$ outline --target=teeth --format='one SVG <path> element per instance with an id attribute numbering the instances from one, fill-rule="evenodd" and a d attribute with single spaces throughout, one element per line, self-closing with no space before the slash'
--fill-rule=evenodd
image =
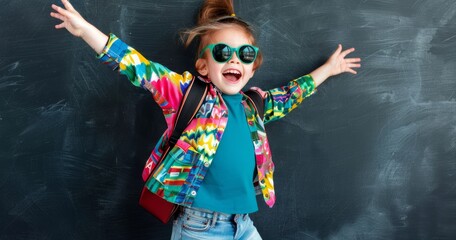
<path id="1" fill-rule="evenodd" d="M 232 69 L 230 69 L 222 73 L 225 74 L 236 74 L 241 75 L 240 71 Z"/>

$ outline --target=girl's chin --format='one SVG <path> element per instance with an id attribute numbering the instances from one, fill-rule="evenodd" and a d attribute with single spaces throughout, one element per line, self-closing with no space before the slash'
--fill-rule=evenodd
<path id="1" fill-rule="evenodd" d="M 240 87 L 226 86 L 222 89 L 220 89 L 222 93 L 223 92 L 225 94 L 231 95 L 236 94 L 240 92 L 242 88 Z"/>

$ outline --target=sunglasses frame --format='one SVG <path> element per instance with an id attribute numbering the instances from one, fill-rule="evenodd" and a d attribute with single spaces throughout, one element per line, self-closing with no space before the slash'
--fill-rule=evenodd
<path id="1" fill-rule="evenodd" d="M 254 63 L 258 55 L 259 49 L 258 47 L 249 44 L 245 44 L 240 46 L 236 48 L 232 47 L 229 45 L 225 43 L 221 42 L 218 43 L 210 44 L 204 47 L 201 51 L 198 58 L 202 58 L 202 57 L 207 49 L 209 49 L 213 60 L 219 63 L 225 63 L 229 61 L 233 56 L 234 53 L 236 53 L 238 58 L 242 63 L 246 64 L 250 64 Z M 214 47 L 218 45 L 224 45 L 231 49 L 231 54 L 229 58 L 227 60 L 223 61 L 219 61 L 215 59 L 213 52 Z M 251 47 L 254 49 L 255 53 L 255 57 L 252 62 L 250 62 L 248 63 L 243 61 L 240 57 L 240 55 L 239 51 L 242 47 L 246 47 L 245 46 Z"/>

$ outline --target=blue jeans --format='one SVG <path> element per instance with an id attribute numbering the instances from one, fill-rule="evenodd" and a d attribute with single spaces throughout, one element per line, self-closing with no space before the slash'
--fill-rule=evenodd
<path id="1" fill-rule="evenodd" d="M 215 240 L 261 240 L 261 237 L 248 214 L 225 214 L 197 208 L 181 208 L 180 212 L 175 220 L 174 220 L 171 240 L 178 240 L 176 239 L 188 240 L 192 239 L 197 240 L 202 240 L 206 239 Z"/>

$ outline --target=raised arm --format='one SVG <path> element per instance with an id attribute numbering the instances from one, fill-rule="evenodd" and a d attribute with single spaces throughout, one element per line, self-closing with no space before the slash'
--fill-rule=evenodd
<path id="1" fill-rule="evenodd" d="M 62 0 L 65 9 L 53 4 L 52 3 L 52 8 L 57 12 L 51 12 L 51 16 L 62 21 L 63 22 L 55 26 L 56 29 L 60 29 L 65 28 L 73 35 L 82 38 L 98 55 L 102 52 L 108 40 L 108 36 L 100 31 L 94 26 L 88 22 L 76 11 L 68 0 Z"/>
<path id="2" fill-rule="evenodd" d="M 310 73 L 315 82 L 315 87 L 319 86 L 323 82 L 330 77 L 346 72 L 354 74 L 358 73 L 353 68 L 359 68 L 361 60 L 360 58 L 346 58 L 347 55 L 355 51 L 356 49 L 352 48 L 342 51 L 342 46 L 343 45 L 339 44 L 336 50 L 329 58 L 326 63 L 321 66 Z"/>
<path id="3" fill-rule="evenodd" d="M 265 99 L 265 105 L 264 122 L 265 124 L 282 118 L 298 106 L 300 105 L 303 100 L 314 93 L 317 86 L 318 86 L 330 77 L 346 72 L 354 74 L 358 73 L 353 68 L 359 68 L 361 60 L 360 58 L 347 58 L 345 57 L 356 49 L 352 48 L 342 51 L 342 47 L 339 43 L 337 50 L 328 58 L 327 62 L 307 75 L 301 77 L 291 81 L 285 86 L 269 90 L 263 94 Z"/>
<path id="4" fill-rule="evenodd" d="M 168 120 L 180 105 L 183 95 L 193 78 L 192 74 L 185 72 L 181 75 L 170 70 L 161 64 L 150 61 L 137 51 L 122 41 L 113 34 L 107 35 L 103 33 L 84 19 L 73 7 L 68 0 L 61 0 L 65 8 L 62 8 L 53 4 L 52 7 L 56 12 L 51 12 L 51 16 L 63 22 L 55 26 L 56 29 L 66 28 L 71 34 L 77 37 L 81 37 L 85 42 L 95 50 L 101 62 L 116 70 L 121 74 L 127 76 L 133 85 L 149 90 L 152 94 L 155 100 L 162 109 L 169 125 L 173 123 Z"/>

